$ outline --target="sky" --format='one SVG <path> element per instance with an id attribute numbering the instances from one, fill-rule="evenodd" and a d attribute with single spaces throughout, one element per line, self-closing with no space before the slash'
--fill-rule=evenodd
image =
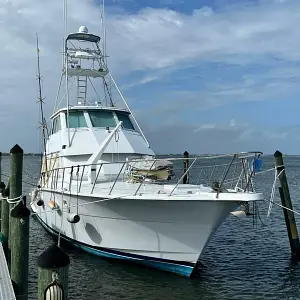
<path id="1" fill-rule="evenodd" d="M 152 147 L 158 153 L 182 153 L 186 150 L 192 153 L 227 153 L 256 150 L 271 154 L 278 150 L 288 154 L 300 154 L 300 100 L 300 31 L 300 0 L 106 0 L 107 51 L 110 70 Z M 63 33 L 63 0 L 20 0 L 6 1 L 0 0 L 1 45 L 0 54 L 2 58 L 0 72 L 1 86 L 0 107 L 1 151 L 6 152 L 17 143 L 27 152 L 41 151 L 41 142 L 39 124 L 38 88 L 36 76 L 36 32 L 39 36 L 43 90 L 46 115 L 49 116 L 54 104 L 61 68 L 61 49 Z M 73 0 L 68 2 L 68 32 L 76 32 L 81 25 L 87 25 L 89 32 L 101 35 L 99 0 Z"/>

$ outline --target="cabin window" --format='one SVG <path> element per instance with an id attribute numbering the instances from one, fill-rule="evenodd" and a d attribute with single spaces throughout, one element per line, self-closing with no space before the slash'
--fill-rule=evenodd
<path id="1" fill-rule="evenodd" d="M 83 111 L 69 111 L 69 128 L 78 128 L 87 127 L 87 126 L 85 118 Z M 68 127 L 68 115 L 66 112 L 66 117 L 67 125 Z"/>
<path id="2" fill-rule="evenodd" d="M 123 128 L 133 130 L 135 129 L 128 115 L 129 114 L 127 114 L 120 112 L 116 112 L 117 117 L 119 121 L 123 121 L 123 125 L 122 123 Z"/>
<path id="3" fill-rule="evenodd" d="M 90 111 L 89 114 L 91 121 L 93 127 L 114 127 L 116 126 L 116 122 L 114 118 L 113 113 L 110 111 Z"/>
<path id="4" fill-rule="evenodd" d="M 60 130 L 61 130 L 60 116 L 57 116 L 53 121 L 52 134 L 53 134 L 59 131 Z"/>

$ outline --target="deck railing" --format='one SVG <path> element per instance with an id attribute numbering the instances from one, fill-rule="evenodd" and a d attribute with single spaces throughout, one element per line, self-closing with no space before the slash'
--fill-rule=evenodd
<path id="1" fill-rule="evenodd" d="M 174 188 L 167 194 L 171 196 L 182 182 L 184 177 L 189 173 L 190 184 L 199 185 L 211 186 L 216 193 L 217 198 L 221 192 L 229 189 L 241 192 L 245 192 L 254 191 L 253 180 L 255 173 L 255 168 L 252 168 L 252 163 L 262 152 L 248 152 L 246 153 L 239 153 L 226 155 L 206 156 L 199 156 L 187 158 L 175 158 L 173 157 L 146 159 L 152 163 L 151 167 L 138 180 L 134 179 L 137 184 L 137 188 L 132 195 L 137 195 L 142 186 L 147 186 L 151 184 L 172 184 Z M 117 162 L 104 162 L 90 165 L 84 164 L 73 166 L 53 168 L 41 174 L 41 187 L 64 191 L 74 192 L 74 184 L 76 181 L 76 193 L 79 194 L 82 190 L 82 186 L 88 184 L 90 187 L 89 193 L 94 194 L 96 183 L 105 182 L 110 182 L 111 184 L 108 195 L 112 194 L 117 183 L 126 181 L 133 180 L 132 175 L 127 168 L 129 163 L 140 162 L 140 160 L 133 160 Z M 160 182 L 154 181 L 150 182 L 146 179 L 149 179 L 148 175 L 153 169 L 155 162 L 164 159 L 173 162 L 173 169 L 174 177 L 167 181 Z M 104 169 L 108 167 L 113 167 L 119 172 L 106 173 Z M 183 170 L 183 161 L 190 160 L 189 166 L 185 172 Z M 95 179 L 91 182 L 90 169 L 96 170 L 96 174 Z"/>

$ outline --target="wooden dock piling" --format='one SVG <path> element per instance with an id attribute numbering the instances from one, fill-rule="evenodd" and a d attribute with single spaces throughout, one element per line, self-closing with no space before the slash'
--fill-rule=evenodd
<path id="1" fill-rule="evenodd" d="M 8 249 L 9 229 L 9 206 L 8 202 L 4 199 L 1 204 L 1 231 L 3 242 L 2 240 L 3 245 L 3 249 L 7 259 L 8 257 Z M 5 198 L 10 196 L 10 178 L 6 187 L 2 193 L 2 197 Z"/>
<path id="2" fill-rule="evenodd" d="M 289 210 L 284 209 L 285 219 L 292 254 L 292 258 L 298 260 L 300 259 L 300 246 L 297 228 L 295 219 L 293 211 L 293 208 L 288 185 L 282 153 L 278 151 L 274 152 L 275 162 L 275 166 L 277 171 L 277 175 L 280 181 L 281 189 L 279 190 L 282 204 L 285 207 L 289 209 Z"/>
<path id="3" fill-rule="evenodd" d="M 185 150 L 184 154 L 183 154 L 185 159 L 184 160 L 184 174 L 185 174 L 183 178 L 183 184 L 188 184 L 189 182 L 189 175 L 187 171 L 189 167 L 189 153 L 186 151 Z"/>
<path id="4" fill-rule="evenodd" d="M 51 293 L 54 297 L 53 299 L 57 299 L 68 300 L 68 267 L 70 263 L 69 257 L 57 244 L 53 244 L 41 254 L 38 258 L 38 300 L 51 299 L 45 297 Z"/>
<path id="5" fill-rule="evenodd" d="M 26 205 L 26 197 L 24 196 L 22 201 L 20 201 L 17 205 L 13 207 L 10 213 L 11 221 L 10 223 L 11 227 L 11 232 L 14 233 L 10 236 L 11 256 L 11 279 L 14 285 L 16 295 L 18 300 L 28 300 L 28 277 L 29 255 L 29 220 L 30 212 Z"/>
<path id="6" fill-rule="evenodd" d="M 2 191 L 3 192 L 5 188 L 5 185 L 2 181 L 2 152 L 0 152 L 0 192 L 2 195 Z M 1 217 L 1 212 L 2 206 L 0 202 L 0 204 L 0 215 Z M 1 230 L 1 221 L 0 223 L 0 232 Z"/>
<path id="7" fill-rule="evenodd" d="M 2 152 L 0 152 L 0 184 L 2 181 Z"/>
<path id="8" fill-rule="evenodd" d="M 10 267 L 11 274 L 11 278 L 14 284 L 15 292 L 18 296 L 18 299 L 27 300 L 28 298 L 28 272 L 29 250 L 29 218 L 30 212 L 26 205 L 26 197 L 22 197 L 22 184 L 23 162 L 23 150 L 19 145 L 15 145 L 10 151 L 10 194 L 9 198 L 12 203 L 9 204 L 10 208 L 9 234 L 8 245 L 8 263 Z"/>
<path id="9" fill-rule="evenodd" d="M 4 202 L 3 198 L 5 193 L 5 187 L 6 189 L 5 183 L 0 180 L 0 195 L 1 201 L 3 200 Z M 2 207 L 2 203 L 0 201 L 0 219 L 1 217 Z M 1 219 L 0 221 L 0 233 L 1 231 Z"/>
<path id="10" fill-rule="evenodd" d="M 22 189 L 23 157 L 23 150 L 17 143 L 10 151 L 10 193 L 9 198 L 12 199 L 16 199 L 21 197 L 22 193 Z M 14 204 L 13 203 L 9 203 L 9 223 L 8 246 L 8 262 L 9 270 L 11 270 L 10 265 L 11 267 L 11 235 L 14 234 L 11 230 L 12 226 L 11 225 L 11 221 L 10 212 L 14 206 Z"/>

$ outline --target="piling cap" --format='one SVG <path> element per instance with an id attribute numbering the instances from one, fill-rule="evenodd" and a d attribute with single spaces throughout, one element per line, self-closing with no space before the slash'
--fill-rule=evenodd
<path id="1" fill-rule="evenodd" d="M 58 247 L 56 243 L 52 245 L 43 252 L 38 258 L 37 263 L 39 267 L 47 269 L 54 268 L 60 268 L 68 266 L 70 264 L 70 260 L 68 255 L 59 247 Z"/>
<path id="2" fill-rule="evenodd" d="M 274 157 L 282 157 L 282 153 L 281 152 L 277 150 L 274 154 Z"/>
<path id="3" fill-rule="evenodd" d="M 23 154 L 23 150 L 17 143 L 10 151 L 10 153 L 17 154 Z"/>
<path id="4" fill-rule="evenodd" d="M 21 218 L 28 217 L 30 214 L 30 210 L 22 203 L 24 202 L 20 202 L 15 206 L 14 206 L 10 212 L 10 216 L 14 218 Z"/>

